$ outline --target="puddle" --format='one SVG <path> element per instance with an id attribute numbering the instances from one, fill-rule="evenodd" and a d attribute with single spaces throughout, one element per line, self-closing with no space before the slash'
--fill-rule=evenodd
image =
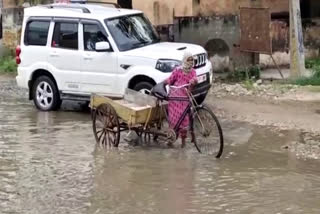
<path id="1" fill-rule="evenodd" d="M 320 213 L 320 177 L 319 162 L 315 160 L 300 160 L 282 147 L 300 139 L 300 134 L 293 131 L 280 132 L 261 127 L 221 120 L 225 135 L 225 151 L 222 159 L 218 160 L 212 157 L 202 156 L 195 152 L 186 152 L 180 149 L 170 149 L 155 147 L 140 146 L 134 147 L 121 143 L 119 149 L 107 150 L 96 147 L 92 131 L 90 114 L 86 112 L 39 112 L 26 100 L 7 99 L 2 97 L 0 108 L 0 207 L 1 213 L 29 213 L 38 214 L 63 213 L 87 214 L 108 213 L 129 213 L 133 214 L 150 213 L 168 214 L 177 213 L 313 213 Z"/>

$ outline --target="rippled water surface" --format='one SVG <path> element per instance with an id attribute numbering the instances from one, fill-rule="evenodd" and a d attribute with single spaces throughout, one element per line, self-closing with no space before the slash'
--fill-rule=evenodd
<path id="1" fill-rule="evenodd" d="M 0 213 L 28 213 L 32 214 L 69 213 L 79 214 L 84 213 L 96 214 L 101 213 L 128 213 L 132 214 L 151 213 L 167 214 L 180 213 L 320 213 L 320 178 L 319 161 L 300 160 L 280 148 L 287 143 L 300 138 L 296 132 L 275 132 L 264 128 L 223 121 L 226 140 L 225 154 L 221 160 L 178 149 L 170 149 L 144 146 L 130 147 L 122 143 L 118 150 L 105 150 L 95 146 L 91 125 L 90 114 L 84 112 L 64 111 L 47 113 L 38 111 L 27 101 L 23 99 L 0 97 Z"/>

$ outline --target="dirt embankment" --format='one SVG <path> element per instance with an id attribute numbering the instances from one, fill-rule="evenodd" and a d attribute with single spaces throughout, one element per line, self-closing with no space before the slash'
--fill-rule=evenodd
<path id="1" fill-rule="evenodd" d="M 26 89 L 18 88 L 16 83 L 15 76 L 11 74 L 0 74 L 0 97 L 6 97 L 22 99 L 27 99 L 28 97 L 28 92 Z"/>
<path id="2" fill-rule="evenodd" d="M 286 147 L 300 156 L 316 159 L 320 158 L 320 90 L 318 93 L 318 88 L 289 86 L 269 85 L 261 85 L 249 90 L 239 84 L 235 85 L 223 84 L 216 84 L 212 89 L 206 101 L 220 117 L 235 121 L 240 121 L 263 126 L 270 126 L 277 130 L 297 130 L 301 132 L 301 142 L 293 142 Z"/>
<path id="3" fill-rule="evenodd" d="M 297 129 L 313 133 L 320 133 L 320 90 L 318 93 L 315 88 L 305 88 L 293 86 L 265 85 L 257 86 L 249 90 L 239 84 L 234 85 L 222 84 L 216 84 L 212 89 L 208 98 L 207 102 L 211 104 L 218 111 L 220 115 L 227 118 L 249 122 L 259 125 L 274 126 L 278 127 L 280 129 Z"/>

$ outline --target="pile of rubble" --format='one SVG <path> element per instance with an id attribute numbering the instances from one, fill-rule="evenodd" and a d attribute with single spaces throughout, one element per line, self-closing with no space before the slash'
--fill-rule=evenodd
<path id="1" fill-rule="evenodd" d="M 262 84 L 262 80 L 258 80 L 258 81 L 252 84 L 250 83 L 247 84 L 243 83 L 230 84 L 226 83 L 214 83 L 210 93 L 217 97 L 232 96 L 256 96 L 268 98 L 277 99 L 282 96 L 296 93 L 298 91 L 299 87 L 294 85 L 288 85 L 266 84 Z"/>
<path id="2" fill-rule="evenodd" d="M 320 136 L 318 135 L 313 134 L 309 133 L 304 133 L 302 137 L 303 138 L 303 142 L 292 142 L 290 146 L 289 144 L 286 148 L 297 155 L 297 157 L 305 159 L 319 159 L 320 157 Z"/>
<path id="3" fill-rule="evenodd" d="M 22 98 L 27 98 L 28 96 L 28 92 L 26 89 L 18 88 L 16 83 L 15 79 L 10 78 L 6 78 L 4 79 L 0 79 L 0 94 L 5 97 Z"/>

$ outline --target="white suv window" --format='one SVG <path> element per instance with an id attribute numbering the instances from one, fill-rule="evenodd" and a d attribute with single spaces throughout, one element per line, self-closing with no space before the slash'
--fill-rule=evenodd
<path id="1" fill-rule="evenodd" d="M 89 51 L 95 51 L 95 45 L 97 42 L 108 41 L 106 37 L 102 32 L 98 24 L 83 24 L 83 30 L 84 46 L 84 50 Z"/>
<path id="2" fill-rule="evenodd" d="M 120 51 L 125 51 L 153 44 L 159 42 L 159 38 L 156 32 L 152 26 L 148 19 L 146 19 L 141 13 L 136 15 L 124 16 L 110 19 L 106 19 L 105 22 L 118 47 Z"/>
<path id="3" fill-rule="evenodd" d="M 47 42 L 48 33 L 50 24 L 50 21 L 35 21 L 37 20 L 28 22 L 25 33 L 25 37 L 24 41 L 25 45 L 45 46 L 46 46 Z"/>
<path id="4" fill-rule="evenodd" d="M 78 50 L 78 23 L 72 23 L 56 22 L 55 24 L 53 37 L 52 42 L 52 47 L 61 48 L 71 49 Z"/>

